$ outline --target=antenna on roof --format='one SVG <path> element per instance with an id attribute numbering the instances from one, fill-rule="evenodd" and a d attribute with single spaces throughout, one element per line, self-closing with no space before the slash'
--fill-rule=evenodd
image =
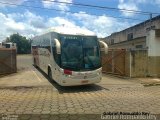
<path id="1" fill-rule="evenodd" d="M 152 19 L 153 15 L 152 17 L 152 12 L 150 15 L 150 19 Z"/>

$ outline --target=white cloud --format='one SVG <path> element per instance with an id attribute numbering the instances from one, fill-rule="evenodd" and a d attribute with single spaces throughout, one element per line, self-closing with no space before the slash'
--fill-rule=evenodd
<path id="1" fill-rule="evenodd" d="M 72 14 L 68 14 L 68 17 L 66 18 L 61 17 L 49 18 L 47 23 L 48 25 L 46 26 L 61 26 L 63 25 L 69 27 L 80 28 L 84 30 L 89 30 L 95 32 L 98 36 L 99 37 L 106 37 L 106 36 L 111 34 L 112 33 L 123 29 L 130 26 L 130 24 L 129 23 L 124 21 L 122 22 L 114 18 L 108 17 L 104 15 L 100 16 L 96 16 L 88 14 L 87 14 L 84 12 L 80 12 L 78 13 Z M 79 24 L 78 26 L 76 23 L 77 21 Z"/>
<path id="2" fill-rule="evenodd" d="M 40 16 L 30 12 L 31 11 L 27 11 L 24 13 L 24 17 L 26 21 L 24 22 L 28 22 L 27 23 L 35 28 L 37 28 L 42 29 L 47 27 L 45 23 L 45 22 L 44 18 Z"/>
<path id="3" fill-rule="evenodd" d="M 159 5 L 160 5 L 160 0 L 155 0 L 155 3 Z"/>
<path id="4" fill-rule="evenodd" d="M 105 37 L 109 35 L 114 32 L 118 31 L 130 26 L 131 25 L 127 22 L 118 20 L 116 18 L 112 18 L 105 15 L 99 16 L 90 15 L 84 12 L 78 12 L 80 13 L 76 13 L 72 15 L 75 20 L 80 22 L 82 24 L 83 28 L 86 28 L 90 30 L 95 32 L 98 36 L 99 37 Z"/>
<path id="5" fill-rule="evenodd" d="M 0 31 L 1 31 L 0 36 L 0 40 L 3 40 L 6 36 L 11 35 L 9 34 L 17 31 L 22 31 L 26 28 L 25 27 L 22 22 L 17 22 L 3 14 L 4 13 L 0 13 L 0 23 L 2 23 L 4 24 L 1 24 Z"/>
<path id="6" fill-rule="evenodd" d="M 118 8 L 121 9 L 133 10 L 138 11 L 136 10 L 141 11 L 141 9 L 140 9 L 142 5 L 147 5 L 145 6 L 149 5 L 149 7 L 152 5 L 159 6 L 160 8 L 160 0 L 119 0 Z M 129 17 L 136 15 L 135 14 L 135 12 L 128 12 L 124 10 L 125 11 L 121 11 L 122 13 L 122 15 Z M 151 10 L 151 9 L 147 11 L 149 11 L 154 12 Z"/>
<path id="7" fill-rule="evenodd" d="M 25 16 L 23 14 L 17 13 L 12 13 L 10 14 L 11 13 L 7 14 L 8 17 L 17 21 L 19 21 Z"/>
<path id="8" fill-rule="evenodd" d="M 42 31 L 43 30 L 39 27 L 34 26 L 32 22 L 31 22 L 29 17 L 31 16 L 26 16 L 30 14 L 28 13 L 32 14 L 28 11 L 23 14 L 21 14 L 17 13 L 17 15 L 19 16 L 15 17 L 16 15 L 16 13 L 10 14 L 6 14 L 6 15 L 2 13 L 0 13 L 0 23 L 2 23 L 4 24 L 1 24 L 0 31 L 1 31 L 0 36 L 0 41 L 4 40 L 6 37 L 14 33 L 18 33 L 17 32 L 25 36 L 29 36 L 34 35 Z M 21 21 L 18 21 L 17 19 L 18 17 L 21 18 Z M 34 15 L 34 14 L 32 15 L 36 18 L 40 18 L 35 16 Z M 37 22 L 38 24 L 38 21 Z"/>
<path id="9" fill-rule="evenodd" d="M 0 0 L 1 3 L 8 3 L 15 4 L 19 5 L 28 0 Z M 0 4 L 0 8 L 1 7 L 11 6 L 9 4 Z"/>
<path id="10" fill-rule="evenodd" d="M 136 1 L 132 0 L 124 1 L 126 0 L 119 0 L 119 3 L 118 8 L 120 9 L 133 10 L 138 11 L 139 9 L 137 5 L 140 1 L 139 0 Z M 129 16 L 133 16 L 134 14 L 134 12 L 129 12 L 124 10 L 123 12 L 122 10 L 122 13 L 123 15 L 128 17 Z M 142 2 L 144 0 L 141 1 Z M 138 3 L 138 1 L 139 1 L 139 2 Z"/>
<path id="11" fill-rule="evenodd" d="M 23 23 L 19 22 L 20 23 L 17 23 L 14 21 L 10 19 L 6 22 L 5 23 L 4 25 L 6 25 L 7 29 L 13 31 L 15 31 L 24 30 L 24 26 Z"/>
<path id="12" fill-rule="evenodd" d="M 72 27 L 76 27 L 75 23 L 74 22 L 69 20 L 65 18 L 60 17 L 57 17 L 53 18 L 49 18 L 48 22 L 48 26 L 61 26 Z"/>
<path id="13" fill-rule="evenodd" d="M 75 23 L 72 21 L 65 18 L 60 17 L 46 18 L 43 17 L 35 14 L 29 11 L 27 11 L 23 13 L 25 14 L 15 13 L 6 14 L 0 13 L 0 23 L 4 23 L 5 24 L 1 24 L 0 31 L 1 31 L 0 36 L 0 41 L 4 40 L 6 37 L 14 33 L 18 33 L 17 32 L 27 37 L 29 37 L 40 33 L 48 28 L 53 27 L 60 26 L 64 25 L 68 27 L 77 27 Z"/>
<path id="14" fill-rule="evenodd" d="M 1 31 L 0 36 L 0 41 L 4 40 L 6 37 L 14 33 L 18 33 L 17 32 L 27 37 L 28 37 L 39 34 L 40 33 L 48 28 L 52 27 L 61 26 L 63 25 L 68 27 L 81 28 L 85 30 L 90 30 L 94 32 L 99 36 L 97 37 L 106 37 L 106 36 L 111 34 L 112 33 L 123 29 L 130 26 L 131 25 L 127 22 L 118 20 L 116 18 L 112 18 L 105 15 L 100 16 L 96 16 L 88 14 L 84 12 L 81 12 L 73 14 L 67 14 L 67 16 L 63 17 L 54 17 L 46 18 L 36 14 L 29 11 L 27 11 L 22 14 L 18 13 L 14 13 L 6 14 L 0 13 L 0 23 L 4 23 L 5 24 L 1 24 L 0 31 Z"/>
<path id="15" fill-rule="evenodd" d="M 55 3 L 54 2 L 51 2 L 52 0 L 44 1 L 42 0 L 43 5 L 45 8 L 50 8 L 54 6 Z M 55 1 L 53 0 L 53 1 Z"/>
<path id="16" fill-rule="evenodd" d="M 42 0 L 42 3 L 45 8 L 54 8 L 59 9 L 65 11 L 65 10 L 69 10 L 69 6 L 71 6 L 69 4 L 59 3 L 57 2 L 63 2 L 72 3 L 72 0 Z"/>

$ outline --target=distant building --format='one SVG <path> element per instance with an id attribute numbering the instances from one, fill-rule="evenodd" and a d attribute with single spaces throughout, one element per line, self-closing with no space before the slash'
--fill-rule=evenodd
<path id="1" fill-rule="evenodd" d="M 149 31 L 154 30 L 157 37 L 158 36 L 160 35 L 160 15 L 158 16 L 153 18 L 149 20 L 145 21 L 141 23 L 126 29 L 119 32 L 114 33 L 109 36 L 102 39 L 104 41 L 109 44 L 109 48 L 124 48 L 128 49 L 133 48 L 148 48 L 147 42 L 146 38 L 147 40 L 147 35 Z"/>
<path id="2" fill-rule="evenodd" d="M 0 48 L 16 48 L 16 43 L 8 42 L 9 43 L 1 42 L 0 43 Z"/>
<path id="3" fill-rule="evenodd" d="M 5 43 L 5 47 L 8 48 L 16 48 L 16 43 L 8 42 L 9 43 Z"/>

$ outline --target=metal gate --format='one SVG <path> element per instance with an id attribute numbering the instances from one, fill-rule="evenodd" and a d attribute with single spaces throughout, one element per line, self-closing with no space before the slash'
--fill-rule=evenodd
<path id="1" fill-rule="evenodd" d="M 126 50 L 122 49 L 109 49 L 109 51 L 107 55 L 102 54 L 102 72 L 109 73 L 117 75 L 125 76 L 125 58 Z"/>
<path id="2" fill-rule="evenodd" d="M 16 49 L 8 48 L 0 48 L 0 76 L 2 74 L 6 74 L 13 73 L 17 71 L 16 58 Z"/>

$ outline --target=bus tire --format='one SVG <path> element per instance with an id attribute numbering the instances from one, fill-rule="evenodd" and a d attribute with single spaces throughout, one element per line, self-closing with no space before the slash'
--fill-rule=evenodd
<path id="1" fill-rule="evenodd" d="M 48 76 L 51 81 L 52 78 L 52 72 L 50 67 L 48 67 Z"/>

